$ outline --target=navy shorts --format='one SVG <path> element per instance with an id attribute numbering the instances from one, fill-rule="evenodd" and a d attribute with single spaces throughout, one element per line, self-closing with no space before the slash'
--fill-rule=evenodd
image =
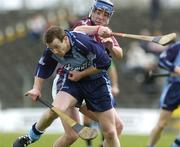
<path id="1" fill-rule="evenodd" d="M 161 95 L 161 102 L 160 104 L 161 108 L 169 111 L 173 111 L 174 110 L 179 106 L 180 102 L 180 82 L 176 82 L 174 83 L 170 83 L 166 84 Z"/>
<path id="2" fill-rule="evenodd" d="M 68 80 L 66 75 L 62 76 L 64 77 L 61 76 L 57 82 L 57 92 L 61 90 L 62 91 L 64 91 L 70 94 L 77 99 L 78 103 L 82 103 L 83 100 L 85 100 L 87 107 L 89 110 L 97 112 L 102 112 L 111 109 L 113 106 L 113 97 L 111 91 L 111 84 L 109 79 L 107 75 L 103 75 L 100 77 L 94 80 L 81 80 L 77 82 L 75 82 Z"/>

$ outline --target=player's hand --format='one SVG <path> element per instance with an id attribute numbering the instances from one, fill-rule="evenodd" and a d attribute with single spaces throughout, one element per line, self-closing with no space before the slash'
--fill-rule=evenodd
<path id="1" fill-rule="evenodd" d="M 119 87 L 115 86 L 112 86 L 112 94 L 113 96 L 117 96 L 120 92 Z"/>
<path id="2" fill-rule="evenodd" d="M 104 38 L 100 41 L 104 44 L 105 48 L 107 48 L 108 50 L 112 50 L 113 46 L 113 40 L 110 38 Z"/>
<path id="3" fill-rule="evenodd" d="M 179 74 L 180 76 L 180 66 L 176 66 L 174 70 L 174 72 L 175 74 Z"/>
<path id="4" fill-rule="evenodd" d="M 70 71 L 68 75 L 68 79 L 70 79 L 72 81 L 78 81 L 82 78 L 81 73 L 82 72 L 76 71 Z"/>
<path id="5" fill-rule="evenodd" d="M 37 89 L 32 89 L 25 93 L 25 96 L 27 96 L 32 97 L 30 98 L 34 101 L 37 101 L 38 98 L 41 97 L 41 92 Z"/>
<path id="6" fill-rule="evenodd" d="M 97 31 L 97 34 L 102 37 L 105 38 L 112 36 L 111 34 L 112 34 L 111 28 L 110 30 L 108 27 L 100 26 L 99 27 Z"/>

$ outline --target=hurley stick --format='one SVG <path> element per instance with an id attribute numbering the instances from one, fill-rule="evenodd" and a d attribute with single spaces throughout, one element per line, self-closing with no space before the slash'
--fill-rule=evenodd
<path id="1" fill-rule="evenodd" d="M 48 107 L 54 112 L 65 122 L 76 132 L 77 132 L 82 139 L 87 140 L 96 138 L 98 133 L 97 134 L 97 130 L 92 128 L 86 127 L 80 124 L 71 118 L 63 112 L 46 101 L 40 98 L 36 99 L 43 104 Z"/>
<path id="2" fill-rule="evenodd" d="M 129 38 L 135 39 L 148 41 L 156 43 L 164 46 L 168 44 L 176 39 L 176 33 L 171 33 L 166 35 L 158 36 L 151 36 L 137 35 L 131 34 L 119 33 L 113 32 L 112 35 L 115 36 Z"/>
<path id="3" fill-rule="evenodd" d="M 178 74 L 168 72 L 164 73 L 154 73 L 150 71 L 149 73 L 149 77 L 180 77 L 180 75 Z"/>

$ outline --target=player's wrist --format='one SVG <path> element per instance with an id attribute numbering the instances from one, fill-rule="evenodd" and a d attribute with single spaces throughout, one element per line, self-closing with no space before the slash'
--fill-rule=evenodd
<path id="1" fill-rule="evenodd" d="M 99 30 L 101 26 L 97 26 L 95 34 L 98 34 L 99 36 Z"/>
<path id="2" fill-rule="evenodd" d="M 37 91 L 41 91 L 41 87 L 40 87 L 36 85 L 35 86 L 34 84 L 33 89 Z"/>

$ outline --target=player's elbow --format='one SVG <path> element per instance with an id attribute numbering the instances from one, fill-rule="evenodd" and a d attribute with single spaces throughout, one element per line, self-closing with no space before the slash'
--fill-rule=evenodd
<path id="1" fill-rule="evenodd" d="M 117 47 L 113 49 L 114 51 L 114 57 L 118 60 L 122 59 L 123 57 L 123 53 L 122 49 L 118 47 L 117 49 Z"/>
<path id="2" fill-rule="evenodd" d="M 120 51 L 116 58 L 120 60 L 121 59 L 123 58 L 123 53 L 124 52 Z"/>

